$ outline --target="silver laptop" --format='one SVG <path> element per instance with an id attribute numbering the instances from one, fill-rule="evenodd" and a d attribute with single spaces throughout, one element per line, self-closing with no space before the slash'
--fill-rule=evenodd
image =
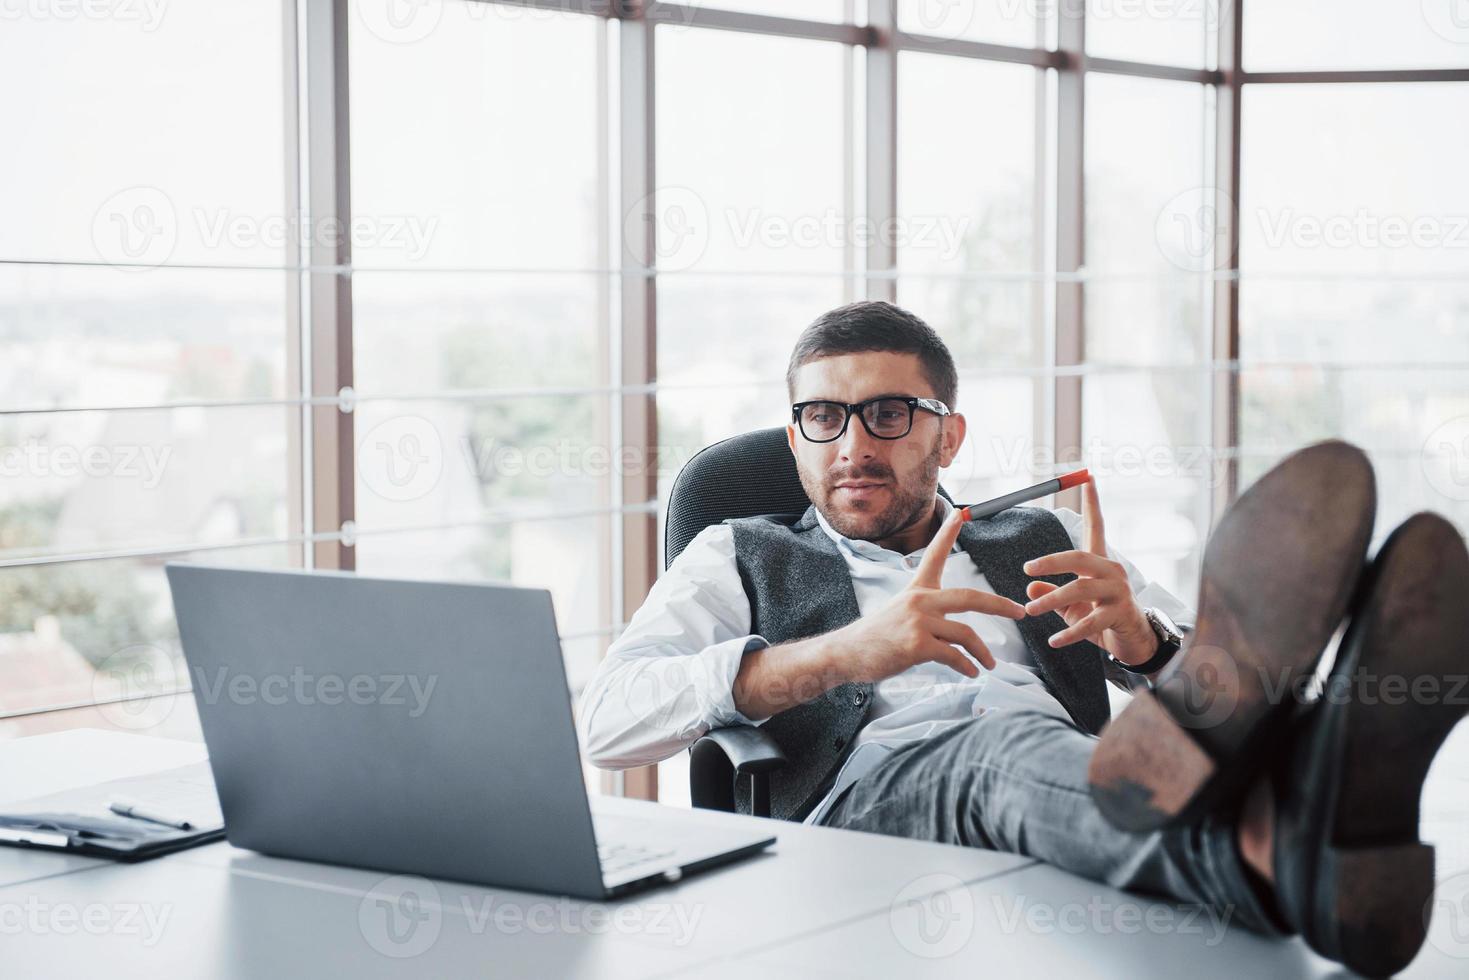
<path id="1" fill-rule="evenodd" d="M 583 779 L 564 666 L 549 592 L 499 585 L 386 580 L 338 572 L 256 571 L 171 563 L 166 567 L 182 642 L 230 843 L 267 854 L 592 899 L 609 898 L 756 853 L 775 842 L 771 834 L 714 827 L 694 814 L 649 806 L 647 817 L 592 813 Z"/>

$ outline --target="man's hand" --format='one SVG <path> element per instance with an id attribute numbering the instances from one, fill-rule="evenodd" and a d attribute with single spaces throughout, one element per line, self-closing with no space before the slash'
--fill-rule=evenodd
<path id="1" fill-rule="evenodd" d="M 980 673 L 974 659 L 988 669 L 994 669 L 995 659 L 973 628 L 946 618 L 948 612 L 975 611 L 1018 620 L 1025 616 L 1023 605 L 977 589 L 941 587 L 942 570 L 962 525 L 956 508 L 937 533 L 925 553 L 912 583 L 876 612 L 823 635 L 753 651 L 744 656 L 732 690 L 738 710 L 752 718 L 764 718 L 810 700 L 846 681 L 876 682 L 895 675 L 921 662 L 940 662 L 971 678 Z M 974 660 L 952 645 L 961 645 Z"/>
<path id="2" fill-rule="evenodd" d="M 1158 638 L 1134 597 L 1122 564 L 1108 558 L 1102 515 L 1094 479 L 1083 485 L 1083 539 L 1086 549 L 1054 553 L 1025 563 L 1024 570 L 1028 575 L 1074 573 L 1080 577 L 1060 587 L 1038 581 L 1030 583 L 1026 591 L 1031 600 L 1024 608 L 1030 616 L 1058 610 L 1068 626 L 1048 639 L 1053 648 L 1091 639 L 1124 664 L 1144 663 L 1158 651 Z"/>
<path id="3" fill-rule="evenodd" d="M 945 617 L 950 613 L 973 611 L 1019 620 L 1025 616 L 1024 606 L 994 594 L 970 588 L 941 588 L 942 571 L 964 521 L 955 508 L 929 544 L 912 582 L 879 610 L 831 634 L 849 680 L 875 682 L 895 675 L 921 662 L 940 662 L 969 677 L 978 676 L 978 666 L 953 645 L 958 644 L 987 669 L 994 669 L 995 659 L 973 628 Z"/>

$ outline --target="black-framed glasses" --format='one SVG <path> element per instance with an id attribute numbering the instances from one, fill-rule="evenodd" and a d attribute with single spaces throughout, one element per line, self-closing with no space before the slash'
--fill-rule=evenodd
<path id="1" fill-rule="evenodd" d="M 831 442 L 843 437 L 853 413 L 857 415 L 868 433 L 877 439 L 894 440 L 905 437 L 911 430 L 915 410 L 920 408 L 940 416 L 950 415 L 951 411 L 943 402 L 929 398 L 894 396 L 882 396 L 859 403 L 845 403 L 823 400 L 801 402 L 792 405 L 792 418 L 804 438 L 815 443 Z"/>

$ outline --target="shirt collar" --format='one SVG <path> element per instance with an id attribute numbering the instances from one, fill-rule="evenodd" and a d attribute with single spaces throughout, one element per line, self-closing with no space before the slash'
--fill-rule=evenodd
<path id="1" fill-rule="evenodd" d="M 821 510 L 817 507 L 816 516 L 819 526 L 834 542 L 844 555 L 851 555 L 873 561 L 890 561 L 921 556 L 922 549 L 907 556 L 902 556 L 893 551 L 866 540 L 852 539 L 835 530 L 828 522 Z M 941 495 L 937 495 L 940 522 L 948 518 L 952 505 Z M 950 554 L 961 550 L 956 542 Z"/>

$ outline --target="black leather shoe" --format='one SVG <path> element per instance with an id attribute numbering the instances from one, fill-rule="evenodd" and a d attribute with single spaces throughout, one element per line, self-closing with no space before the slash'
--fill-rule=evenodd
<path id="1" fill-rule="evenodd" d="M 1290 748 L 1274 769 L 1276 903 L 1281 914 L 1315 951 L 1367 976 L 1385 976 L 1402 969 L 1414 958 L 1426 935 L 1425 911 L 1434 889 L 1434 850 L 1417 839 L 1422 782 L 1439 747 L 1465 712 L 1469 618 L 1469 555 L 1454 525 L 1433 514 L 1417 514 L 1394 531 L 1374 561 L 1321 699 L 1300 714 Z"/>
<path id="2" fill-rule="evenodd" d="M 1376 502 L 1372 467 L 1360 449 L 1339 440 L 1304 448 L 1281 461 L 1235 501 L 1210 538 L 1203 561 L 1197 622 L 1172 667 L 1154 690 L 1139 694 L 1104 730 L 1088 767 L 1092 796 L 1107 819 L 1120 829 L 1139 833 L 1197 820 L 1206 812 L 1230 805 L 1259 768 L 1259 754 L 1280 734 L 1290 714 L 1299 681 L 1311 673 L 1346 612 L 1365 565 Z"/>

